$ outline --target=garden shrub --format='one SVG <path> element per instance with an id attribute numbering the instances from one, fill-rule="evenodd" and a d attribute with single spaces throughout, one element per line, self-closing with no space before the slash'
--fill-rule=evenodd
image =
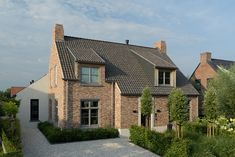
<path id="1" fill-rule="evenodd" d="M 189 146 L 190 148 L 189 144 L 190 145 L 188 140 L 182 139 L 177 139 L 174 141 L 173 142 L 169 149 L 167 150 L 165 155 L 163 156 L 166 157 L 188 157 L 190 153 L 189 150 L 190 150 Z"/>
<path id="2" fill-rule="evenodd" d="M 130 129 L 130 139 L 133 143 L 142 147 L 148 149 L 153 152 L 159 155 L 163 155 L 170 146 L 171 143 L 174 137 L 175 136 L 171 133 L 173 132 L 159 133 L 155 131 L 152 131 L 149 129 L 144 128 L 144 127 L 133 125 Z"/>
<path id="3" fill-rule="evenodd" d="M 13 145 L 11 141 L 10 142 L 4 131 L 2 129 L 2 141 L 4 145 L 5 149 L 7 153 L 10 152 L 15 152 L 16 150 L 15 146 Z"/>
<path id="4" fill-rule="evenodd" d="M 184 131 L 188 132 L 192 132 L 202 134 L 207 134 L 207 121 L 203 119 L 198 119 L 192 122 L 187 122 L 184 126 Z"/>
<path id="5" fill-rule="evenodd" d="M 38 124 L 38 126 L 39 130 L 43 133 L 50 143 L 61 143 L 68 142 L 81 141 L 92 140 L 101 139 L 114 138 L 119 137 L 119 133 L 117 129 L 113 128 L 98 128 L 83 130 L 76 128 L 66 129 L 62 129 L 62 130 L 59 128 L 54 126 L 48 122 L 42 122 Z"/>
<path id="6" fill-rule="evenodd" d="M 130 135 L 129 139 L 135 144 L 140 146 L 144 148 L 146 148 L 146 142 L 145 133 L 145 129 L 146 128 L 142 127 L 136 125 L 134 125 L 128 130 L 130 131 Z"/>
<path id="7" fill-rule="evenodd" d="M 6 155 L 5 153 L 4 156 L 16 156 L 18 157 L 23 156 L 22 153 L 21 141 L 20 130 L 20 125 L 19 120 L 5 119 L 0 119 L 0 129 L 2 137 L 2 139 L 5 144 L 5 145 L 7 152 L 11 152 Z M 5 139 L 5 143 L 4 141 Z M 1 151 L 0 153 L 1 155 Z"/>

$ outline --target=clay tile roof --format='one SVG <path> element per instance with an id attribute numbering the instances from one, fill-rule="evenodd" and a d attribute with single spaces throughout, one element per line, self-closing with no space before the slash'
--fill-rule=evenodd
<path id="1" fill-rule="evenodd" d="M 26 87 L 11 87 L 10 91 L 11 97 L 17 96 L 15 95 Z"/>
<path id="2" fill-rule="evenodd" d="M 218 59 L 211 59 L 211 61 L 209 63 L 213 69 L 218 70 L 219 68 L 220 67 L 225 69 L 229 69 L 234 63 L 235 65 L 235 62 L 233 61 Z"/>
<path id="3" fill-rule="evenodd" d="M 145 86 L 149 86 L 151 89 L 153 95 L 168 95 L 173 87 L 154 86 L 154 70 L 157 66 L 158 68 L 171 69 L 177 69 L 177 79 L 176 83 L 178 87 L 182 88 L 186 95 L 198 95 L 198 93 L 193 86 L 189 83 L 187 79 L 180 71 L 177 67 L 166 54 L 161 54 L 158 49 L 154 48 L 134 45 L 130 45 L 119 43 L 81 38 L 65 36 L 63 41 L 58 41 L 56 42 L 58 53 L 62 67 L 63 74 L 65 79 L 71 80 L 76 79 L 74 69 L 74 61 L 86 62 L 100 64 L 105 64 L 105 78 L 107 82 L 117 82 L 120 89 L 122 95 L 140 95 L 142 91 Z"/>

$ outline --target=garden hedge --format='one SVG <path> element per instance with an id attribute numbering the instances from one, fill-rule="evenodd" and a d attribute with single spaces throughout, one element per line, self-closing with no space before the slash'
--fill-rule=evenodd
<path id="1" fill-rule="evenodd" d="M 130 127 L 130 138 L 131 142 L 144 148 L 148 149 L 153 152 L 159 155 L 163 155 L 170 146 L 174 137 L 174 136 L 173 132 L 159 133 L 155 131 L 151 131 L 150 129 L 146 129 L 146 128 L 134 125 Z"/>
<path id="2" fill-rule="evenodd" d="M 51 123 L 47 122 L 42 122 L 38 124 L 38 126 L 39 130 L 43 133 L 50 143 L 54 144 L 57 143 L 61 143 L 79 141 L 94 140 L 101 139 L 114 138 L 119 137 L 119 133 L 117 129 L 113 128 L 98 128 L 83 130 L 77 128 L 65 129 L 61 129 L 52 125 Z"/>

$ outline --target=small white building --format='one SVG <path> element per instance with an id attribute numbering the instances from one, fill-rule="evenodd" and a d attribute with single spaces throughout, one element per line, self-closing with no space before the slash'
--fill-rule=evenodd
<path id="1" fill-rule="evenodd" d="M 48 101 L 49 103 L 48 94 L 48 83 L 49 77 L 48 79 L 48 74 L 46 74 L 40 79 L 31 84 L 27 87 L 18 93 L 17 92 L 16 100 L 20 100 L 20 104 L 19 111 L 17 115 L 20 121 L 21 126 L 24 127 L 37 127 L 37 123 L 40 121 L 47 121 L 48 119 Z"/>

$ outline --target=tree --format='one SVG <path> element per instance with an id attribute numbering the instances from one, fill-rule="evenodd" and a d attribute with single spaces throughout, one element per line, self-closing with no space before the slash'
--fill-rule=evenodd
<path id="1" fill-rule="evenodd" d="M 170 116 L 170 120 L 172 120 L 176 122 L 176 125 L 177 137 L 180 138 L 182 137 L 181 125 L 182 126 L 184 122 L 188 120 L 188 101 L 187 97 L 186 97 L 181 89 L 175 88 L 173 88 L 169 96 L 168 97 L 168 107 Z"/>
<path id="2" fill-rule="evenodd" d="M 208 87 L 208 88 L 205 93 L 204 102 L 204 108 L 205 116 L 208 122 L 207 133 L 207 134 L 209 137 L 214 136 L 215 130 L 215 125 L 214 125 L 216 118 L 217 120 L 218 114 L 218 109 L 216 101 L 216 91 L 214 87 L 213 88 L 213 84 L 210 84 Z"/>
<path id="3" fill-rule="evenodd" d="M 8 102 L 4 102 L 3 106 L 3 110 L 6 114 L 7 116 L 15 118 L 18 111 L 18 107 L 15 102 L 10 101 Z"/>
<path id="4" fill-rule="evenodd" d="M 214 87 L 216 91 L 216 101 L 218 109 L 220 115 L 224 115 L 227 118 L 235 118 L 235 65 L 228 70 L 223 69 L 219 71 L 217 77 L 214 79 L 213 84 Z"/>
<path id="5" fill-rule="evenodd" d="M 146 86 L 143 90 L 141 97 L 141 113 L 145 118 L 146 119 L 148 120 L 147 126 L 149 127 L 150 126 L 149 124 L 150 120 L 150 116 L 152 112 L 152 97 L 150 91 L 151 90 L 147 87 Z M 146 128 L 146 123 L 145 126 Z"/>

